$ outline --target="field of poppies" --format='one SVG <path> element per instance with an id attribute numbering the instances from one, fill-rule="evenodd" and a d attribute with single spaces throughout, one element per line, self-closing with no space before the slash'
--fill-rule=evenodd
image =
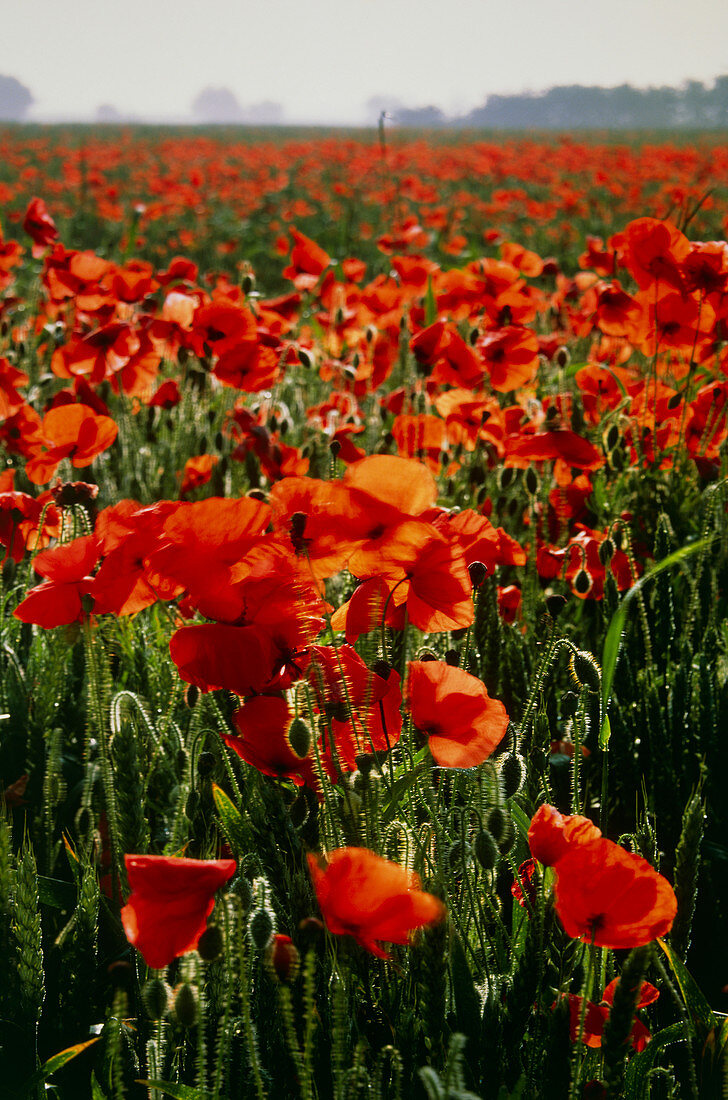
<path id="1" fill-rule="evenodd" d="M 509 137 L 19 128 L 0 130 L 0 1063 L 3 1096 L 150 1100 L 407 1100 L 724 1097 L 728 1089 L 728 801 L 728 515 L 728 146 L 718 140 Z"/>

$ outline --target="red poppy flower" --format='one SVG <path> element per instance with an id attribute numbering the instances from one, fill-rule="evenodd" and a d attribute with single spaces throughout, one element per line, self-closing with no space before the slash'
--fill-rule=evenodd
<path id="1" fill-rule="evenodd" d="M 211 480 L 213 470 L 219 461 L 219 456 L 206 454 L 189 457 L 185 464 L 180 491 L 182 496 L 189 492 L 206 484 Z"/>
<path id="2" fill-rule="evenodd" d="M 483 367 L 487 371 L 492 388 L 501 393 L 509 393 L 533 381 L 538 370 L 538 341 L 536 335 L 529 329 L 519 326 L 506 326 L 496 331 L 488 332 L 477 341 L 476 348 L 480 355 Z"/>
<path id="3" fill-rule="evenodd" d="M 205 929 L 207 920 L 214 906 L 214 895 L 232 876 L 237 868 L 234 860 L 202 860 L 146 855 L 125 855 L 125 862 L 131 894 L 120 915 L 127 938 L 143 956 L 148 966 L 155 969 L 166 967 L 173 959 L 194 949 Z"/>
<path id="4" fill-rule="evenodd" d="M 605 989 L 600 1004 L 594 1004 L 588 1000 L 584 1017 L 582 1039 L 586 1046 L 593 1048 L 601 1048 L 603 1033 L 613 1004 L 615 991 L 620 979 L 614 979 Z M 637 1052 L 643 1051 L 652 1035 L 642 1021 L 635 1018 L 627 1040 Z M 571 1041 L 575 1042 L 578 1035 L 581 1016 L 582 997 L 571 994 L 569 998 L 570 1032 Z M 658 999 L 659 991 L 648 982 L 641 982 L 636 1009 L 644 1008 Z"/>
<path id="5" fill-rule="evenodd" d="M 289 266 L 284 269 L 283 277 L 292 280 L 298 290 L 311 290 L 316 284 L 320 276 L 332 261 L 326 252 L 312 240 L 294 228 L 290 229 L 295 242 L 291 253 Z"/>
<path id="6" fill-rule="evenodd" d="M 239 757 L 265 775 L 281 778 L 289 778 L 298 786 L 305 784 L 313 789 L 319 787 L 312 754 L 313 744 L 292 746 L 290 732 L 294 718 L 284 697 L 280 695 L 258 695 L 246 700 L 242 706 L 235 711 L 233 719 L 240 736 L 223 733 L 223 740 Z"/>
<path id="7" fill-rule="evenodd" d="M 533 856 L 545 866 L 552 866 L 563 856 L 572 844 L 588 843 L 601 837 L 601 830 L 587 818 L 579 815 L 563 815 L 553 806 L 544 804 L 537 810 L 532 819 L 528 834 L 529 845 Z"/>
<path id="8" fill-rule="evenodd" d="M 83 597 L 91 593 L 93 588 L 93 578 L 89 575 L 99 556 L 97 541 L 93 536 L 83 536 L 61 546 L 40 552 L 34 562 L 34 569 L 46 579 L 45 583 L 31 589 L 26 597 L 14 611 L 14 616 L 24 622 L 37 624 L 47 629 L 80 621 L 84 618 Z"/>
<path id="9" fill-rule="evenodd" d="M 21 561 L 26 549 L 32 549 L 39 542 L 43 545 L 47 543 L 51 537 L 57 537 L 60 533 L 60 516 L 55 504 L 50 503 L 50 492 L 43 493 L 39 498 L 35 499 L 24 493 L 14 491 L 10 488 L 6 491 L 4 487 L 5 480 L 12 485 L 11 478 L 5 478 L 5 474 L 13 475 L 14 471 L 10 470 L 0 475 L 0 545 L 7 547 L 6 557 L 11 557 L 17 562 Z M 40 531 L 41 516 L 44 518 L 43 530 Z"/>
<path id="10" fill-rule="evenodd" d="M 598 946 L 616 949 L 629 949 L 646 944 L 668 932 L 673 924 L 677 909 L 677 901 L 670 883 L 650 866 L 647 861 L 604 838 L 600 838 L 589 843 L 570 844 L 566 852 L 556 861 L 555 907 L 567 934 Z"/>
<path id="11" fill-rule="evenodd" d="M 48 450 L 37 452 L 26 464 L 26 474 L 34 484 L 44 484 L 50 480 L 58 465 L 65 458 L 70 458 L 73 466 L 79 468 L 90 465 L 96 457 L 113 443 L 118 433 L 117 425 L 111 417 L 96 414 L 91 408 L 82 404 L 63 404 L 50 410 L 43 418 L 42 434 L 49 445 Z"/>
<path id="12" fill-rule="evenodd" d="M 419 877 L 405 868 L 362 848 L 341 848 L 330 853 L 326 862 L 311 853 L 308 857 L 309 866 L 324 921 L 330 932 L 340 935 L 350 935 L 364 948 L 380 958 L 389 957 L 377 941 L 406 944 L 412 930 L 444 920 L 445 909 L 441 901 L 432 895 L 421 891 Z"/>
<path id="13" fill-rule="evenodd" d="M 39 250 L 53 243 L 58 238 L 59 233 L 44 201 L 39 198 L 35 198 L 30 201 L 23 220 L 23 227 Z M 34 246 L 33 253 L 38 254 Z"/>
<path id="14" fill-rule="evenodd" d="M 399 674 L 392 668 L 383 676 L 370 669 L 351 646 L 344 645 L 337 648 L 325 646 L 312 646 L 308 674 L 317 698 L 318 709 L 327 716 L 339 766 L 343 771 L 355 771 L 357 754 L 388 751 L 399 740 L 402 725 L 400 679 Z M 333 750 L 328 748 L 328 753 L 333 762 Z"/>
<path id="15" fill-rule="evenodd" d="M 415 728 L 427 735 L 430 750 L 437 764 L 443 767 L 466 768 L 476 766 L 487 759 L 505 735 L 509 719 L 502 702 L 490 698 L 483 682 L 463 670 L 439 661 L 409 662 L 406 693 L 408 706 Z"/>

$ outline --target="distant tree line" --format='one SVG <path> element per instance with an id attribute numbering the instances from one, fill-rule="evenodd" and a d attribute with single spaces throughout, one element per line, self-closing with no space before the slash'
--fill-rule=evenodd
<path id="1" fill-rule="evenodd" d="M 413 109 L 401 108 L 396 111 L 395 121 L 403 127 L 466 127 L 496 129 L 619 129 L 728 128 L 728 76 L 720 76 L 710 87 L 698 81 L 691 81 L 679 87 L 664 86 L 641 89 L 626 83 L 615 87 L 586 86 L 577 84 L 552 87 L 544 92 L 489 96 L 484 105 L 461 117 L 449 117 L 434 105 Z"/>

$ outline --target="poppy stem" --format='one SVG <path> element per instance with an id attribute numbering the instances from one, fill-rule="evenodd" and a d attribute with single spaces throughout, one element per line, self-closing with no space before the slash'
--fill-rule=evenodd
<path id="1" fill-rule="evenodd" d="M 572 1070 L 569 1094 L 569 1100 L 576 1100 L 579 1095 L 578 1087 L 580 1082 L 584 1045 L 583 1041 L 588 999 L 591 992 L 592 980 L 595 958 L 595 952 L 594 941 L 596 933 L 596 927 L 592 932 L 592 937 L 587 949 L 586 969 L 581 994 L 578 1025 L 572 1062 Z"/>

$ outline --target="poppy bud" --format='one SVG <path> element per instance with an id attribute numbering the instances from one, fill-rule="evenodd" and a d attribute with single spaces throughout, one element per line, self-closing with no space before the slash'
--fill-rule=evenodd
<path id="1" fill-rule="evenodd" d="M 95 600 L 93 596 L 89 593 L 82 593 L 80 600 L 83 611 L 85 615 L 90 615 L 93 611 Z"/>
<path id="2" fill-rule="evenodd" d="M 209 962 L 213 961 L 221 955 L 224 944 L 223 934 L 219 925 L 211 924 L 205 930 L 200 937 L 197 946 L 198 953 L 203 960 Z"/>
<path id="3" fill-rule="evenodd" d="M 591 576 L 585 568 L 580 568 L 573 579 L 573 587 L 576 592 L 581 595 L 587 595 L 591 588 L 593 583 Z"/>
<path id="4" fill-rule="evenodd" d="M 214 754 L 208 751 L 203 751 L 198 758 L 197 769 L 198 775 L 202 778 L 206 778 L 210 776 L 215 768 L 216 760 Z"/>
<path id="5" fill-rule="evenodd" d="M 265 502 L 267 498 L 265 493 L 262 489 L 254 488 L 248 492 L 247 496 L 252 499 L 260 501 Z"/>
<path id="6" fill-rule="evenodd" d="M 462 873 L 467 867 L 473 855 L 473 849 L 469 843 L 462 841 L 457 841 L 449 847 L 447 854 L 448 865 L 453 872 L 458 873 Z"/>
<path id="7" fill-rule="evenodd" d="M 245 296 L 249 295 L 255 290 L 256 282 L 255 276 L 252 270 L 245 270 L 241 280 L 241 288 Z"/>
<path id="8" fill-rule="evenodd" d="M 604 436 L 604 446 L 607 452 L 614 450 L 620 440 L 620 434 L 618 426 L 616 424 L 612 424 L 607 430 Z"/>
<path id="9" fill-rule="evenodd" d="M 486 870 L 494 870 L 500 856 L 497 845 L 493 836 L 487 829 L 478 832 L 474 840 L 473 847 L 473 851 L 475 858 L 482 868 Z"/>
<path id="10" fill-rule="evenodd" d="M 562 697 L 561 704 L 561 712 L 563 719 L 571 718 L 576 712 L 578 704 L 578 697 L 576 693 L 571 691 L 566 691 Z"/>
<path id="11" fill-rule="evenodd" d="M 198 1015 L 198 1000 L 196 990 L 187 982 L 183 982 L 176 987 L 174 993 L 174 1013 L 177 1023 L 184 1028 L 190 1028 L 195 1025 Z"/>
<path id="12" fill-rule="evenodd" d="M 520 789 L 524 780 L 525 772 L 524 762 L 521 757 L 515 754 L 507 754 L 502 759 L 500 771 L 503 788 L 503 793 L 505 798 L 509 798 L 516 794 Z"/>
<path id="13" fill-rule="evenodd" d="M 333 439 L 329 445 L 329 449 L 333 459 L 336 460 L 341 450 L 341 442 L 337 439 Z"/>
<path id="14" fill-rule="evenodd" d="M 492 836 L 497 844 L 505 834 L 506 828 L 509 818 L 505 810 L 500 806 L 496 805 L 489 810 L 486 816 L 485 823 L 486 829 Z"/>
<path id="15" fill-rule="evenodd" d="M 529 467 L 526 471 L 524 480 L 526 489 L 531 496 L 535 496 L 539 488 L 539 479 L 534 467 Z"/>
<path id="16" fill-rule="evenodd" d="M 4 585 L 11 585 L 16 575 L 16 563 L 13 558 L 7 557 L 2 567 L 2 580 Z"/>
<path id="17" fill-rule="evenodd" d="M 158 1021 L 165 1017 L 172 1008 L 173 995 L 171 987 L 159 977 L 146 982 L 142 990 L 142 1001 L 147 1015 L 151 1020 Z"/>
<path id="18" fill-rule="evenodd" d="M 672 411 L 679 406 L 682 400 L 682 397 L 680 393 L 674 393 L 668 400 L 667 404 L 667 408 Z"/>
<path id="19" fill-rule="evenodd" d="M 189 709 L 193 709 L 198 701 L 200 692 L 198 686 L 190 683 L 186 688 L 184 695 L 185 703 Z"/>
<path id="20" fill-rule="evenodd" d="M 498 842 L 498 847 L 501 854 L 506 855 L 514 846 L 516 838 L 516 831 L 512 820 L 508 816 L 505 820 L 505 828 L 502 836 Z"/>
<path id="21" fill-rule="evenodd" d="M 487 566 L 481 561 L 477 560 L 470 563 L 468 570 L 473 588 L 478 588 L 482 585 L 488 574 Z"/>
<path id="22" fill-rule="evenodd" d="M 558 594 L 553 594 L 547 597 L 546 602 L 547 610 L 553 620 L 557 619 L 567 602 L 565 596 Z"/>
<path id="23" fill-rule="evenodd" d="M 555 362 L 559 369 L 565 369 L 571 361 L 571 355 L 567 347 L 562 345 L 556 350 L 555 357 Z"/>
<path id="24" fill-rule="evenodd" d="M 275 934 L 272 939 L 266 951 L 266 963 L 271 973 L 281 982 L 290 982 L 294 981 L 298 973 L 300 958 L 298 951 L 289 936 L 281 934 Z"/>
<path id="25" fill-rule="evenodd" d="M 250 884 L 244 876 L 240 875 L 231 882 L 230 889 L 238 898 L 243 910 L 247 910 L 253 902 L 253 892 Z"/>
<path id="26" fill-rule="evenodd" d="M 288 733 L 288 740 L 292 750 L 300 759 L 304 759 L 308 754 L 312 743 L 311 732 L 307 724 L 300 718 L 295 718 L 291 724 Z"/>
<path id="27" fill-rule="evenodd" d="M 300 364 L 306 369 L 310 369 L 314 366 L 313 354 L 307 349 L 299 346 L 298 351 L 298 356 Z"/>
<path id="28" fill-rule="evenodd" d="M 131 964 L 123 960 L 117 960 L 108 967 L 108 974 L 114 988 L 120 990 L 127 990 L 131 988 L 134 983 L 135 974 Z"/>
<path id="29" fill-rule="evenodd" d="M 308 917 L 301 920 L 299 924 L 299 930 L 304 937 L 311 943 L 313 943 L 320 939 L 324 931 L 324 924 L 319 918 L 313 917 Z"/>
<path id="30" fill-rule="evenodd" d="M 601 687 L 601 669 L 592 655 L 584 651 L 574 651 L 571 656 L 570 669 L 573 678 L 578 685 L 588 687 L 591 691 L 599 693 Z"/>
<path id="31" fill-rule="evenodd" d="M 615 550 L 614 544 L 611 538 L 607 537 L 599 546 L 598 552 L 600 563 L 605 566 L 610 562 L 614 554 Z"/>
<path id="32" fill-rule="evenodd" d="M 290 821 L 295 829 L 300 829 L 305 823 L 308 817 L 309 811 L 308 802 L 303 794 L 299 794 L 290 805 L 288 812 Z"/>
<path id="33" fill-rule="evenodd" d="M 186 800 L 184 812 L 189 821 L 193 821 L 199 808 L 200 802 L 200 794 L 195 790 L 191 790 Z"/>
<path id="34" fill-rule="evenodd" d="M 515 483 L 517 476 L 517 469 L 514 467 L 502 467 L 498 474 L 498 487 L 500 491 L 505 491 Z"/>
<path id="35" fill-rule="evenodd" d="M 248 932 L 251 940 L 256 949 L 262 952 L 267 947 L 274 932 L 274 927 L 273 920 L 269 911 L 264 908 L 259 908 L 252 913 L 248 923 Z"/>

